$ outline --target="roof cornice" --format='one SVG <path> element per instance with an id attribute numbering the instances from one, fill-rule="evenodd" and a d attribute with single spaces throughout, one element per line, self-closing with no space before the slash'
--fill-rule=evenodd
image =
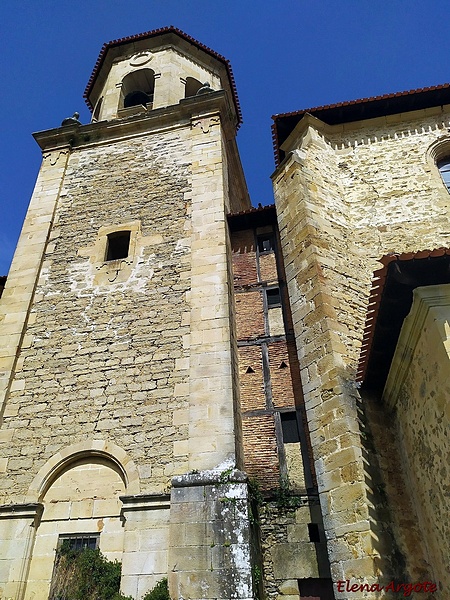
<path id="1" fill-rule="evenodd" d="M 280 163 L 283 158 L 282 145 L 300 120 L 308 113 L 316 117 L 328 125 L 337 125 L 356 121 L 360 121 L 423 109 L 450 104 L 450 83 L 445 83 L 440 85 L 360 99 L 309 108 L 291 112 L 273 115 L 272 134 L 276 166 Z"/>
<path id="2" fill-rule="evenodd" d="M 182 99 L 179 104 L 152 110 L 125 118 L 102 121 L 81 125 L 75 124 L 34 133 L 33 136 L 43 152 L 67 147 L 76 148 L 101 144 L 158 131 L 182 127 L 190 127 L 190 120 L 215 114 L 221 114 L 221 123 L 226 135 L 231 140 L 234 136 L 234 120 L 230 122 L 230 101 L 228 95 L 223 89 L 203 95 Z"/>
<path id="3" fill-rule="evenodd" d="M 417 287 L 450 284 L 450 248 L 437 248 L 437 249 L 386 255 L 379 260 L 384 266 L 375 272 L 369 300 L 356 380 L 367 388 L 382 390 L 386 381 L 403 321 L 410 310 L 413 297 L 413 290 Z M 397 281 L 397 289 L 391 288 Z M 401 284 L 401 295 L 399 291 L 398 284 Z M 394 300 L 395 306 L 391 305 Z"/>

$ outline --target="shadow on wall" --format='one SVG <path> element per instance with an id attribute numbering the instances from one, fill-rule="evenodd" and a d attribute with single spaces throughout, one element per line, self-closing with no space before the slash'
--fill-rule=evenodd
<path id="1" fill-rule="evenodd" d="M 411 501 L 402 463 L 402 454 L 398 438 L 398 426 L 395 414 L 386 409 L 376 394 L 362 392 L 361 397 L 357 399 L 357 407 L 363 455 L 365 481 L 369 506 L 369 517 L 374 549 L 380 557 L 376 560 L 380 583 L 395 581 L 399 582 L 420 581 L 430 578 L 430 569 L 425 557 L 418 519 Z"/>

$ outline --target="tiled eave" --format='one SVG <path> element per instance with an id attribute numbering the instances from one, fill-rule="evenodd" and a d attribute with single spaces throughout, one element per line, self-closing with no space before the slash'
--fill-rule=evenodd
<path id="1" fill-rule="evenodd" d="M 239 231 L 251 228 L 255 228 L 273 224 L 277 222 L 275 205 L 272 204 L 267 206 L 261 206 L 236 213 L 230 213 L 227 217 L 229 225 L 231 231 Z"/>
<path id="2" fill-rule="evenodd" d="M 278 167 L 284 157 L 284 153 L 281 149 L 282 144 L 289 136 L 295 127 L 305 114 L 310 114 L 329 125 L 334 125 L 403 113 L 423 109 L 450 104 L 450 83 L 440 85 L 361 99 L 310 108 L 292 112 L 273 115 L 272 134 L 275 158 L 275 163 Z"/>
<path id="3" fill-rule="evenodd" d="M 450 283 L 450 248 L 440 248 L 433 250 L 426 250 L 414 253 L 390 254 L 381 259 L 383 268 L 375 272 L 369 302 L 357 375 L 357 379 L 364 387 L 381 393 L 386 381 L 403 322 L 412 305 L 413 291 L 416 287 Z"/>

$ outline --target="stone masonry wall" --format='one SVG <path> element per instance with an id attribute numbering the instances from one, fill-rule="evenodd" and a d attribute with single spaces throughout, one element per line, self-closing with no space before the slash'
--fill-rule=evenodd
<path id="1" fill-rule="evenodd" d="M 432 306 L 423 326 L 416 334 L 417 343 L 395 406 L 397 431 L 405 473 L 408 484 L 408 493 L 415 507 L 422 542 L 427 559 L 427 566 L 435 581 L 440 583 L 439 597 L 446 598 L 450 593 L 450 571 L 448 561 L 450 550 L 450 536 L 448 516 L 449 501 L 448 494 L 450 483 L 450 450 L 448 440 L 448 432 L 450 428 L 450 385 L 448 374 L 450 370 L 449 357 L 449 338 L 448 327 L 450 316 L 450 290 L 446 289 L 446 306 L 439 309 Z M 418 288 L 415 302 L 419 303 L 422 291 L 429 295 L 439 286 L 431 286 L 427 288 Z"/>
<path id="2" fill-rule="evenodd" d="M 377 560 L 380 550 L 373 547 L 370 534 L 371 520 L 378 518 L 374 512 L 370 515 L 357 413 L 358 394 L 353 382 L 361 342 L 372 275 L 379 266 L 378 259 L 390 252 L 408 252 L 450 245 L 449 197 L 428 150 L 447 135 L 448 115 L 424 112 L 341 127 L 321 126 L 319 121 L 298 126 L 297 138 L 294 133 L 286 144 L 286 151 L 295 150 L 273 177 L 281 236 L 306 405 L 332 566 L 333 579 L 389 577 L 389 573 L 380 571 Z"/>
<path id="3" fill-rule="evenodd" d="M 128 140 L 73 152 L 70 158 L 51 236 L 48 244 L 29 325 L 17 368 L 15 389 L 10 394 L 3 427 L 13 431 L 11 442 L 4 450 L 9 476 L 1 482 L 4 503 L 21 497 L 43 463 L 69 441 L 74 444 L 89 437 L 108 438 L 126 450 L 139 467 L 143 490 L 162 491 L 174 473 L 184 472 L 183 458 L 174 458 L 174 443 L 187 438 L 187 426 L 173 426 L 172 416 L 185 402 L 178 391 L 188 379 L 182 362 L 188 355 L 183 346 L 183 337 L 189 331 L 183 317 L 187 310 L 186 293 L 189 287 L 189 191 L 188 136 L 182 132 Z M 101 227 L 118 225 L 140 221 L 133 263 L 104 271 L 103 258 L 94 256 Z M 121 281 L 120 268 L 130 269 L 127 279 Z"/>
<path id="4" fill-rule="evenodd" d="M 2 301 L 2 324 L 0 390 L 6 390 L 3 406 L 1 471 L 7 475 L 2 482 L 3 521 L 0 536 L 7 544 L 7 555 L 0 566 L 0 585 L 20 598 L 26 585 L 47 594 L 59 533 L 79 534 L 97 530 L 94 524 L 56 506 L 59 518 L 47 524 L 45 499 L 56 478 L 81 456 L 88 460 L 100 455 L 115 465 L 123 478 L 125 495 L 121 496 L 125 532 L 112 547 L 102 535 L 100 550 L 122 556 L 122 589 L 134 596 L 167 572 L 169 506 L 162 499 L 174 475 L 226 467 L 241 462 L 241 435 L 237 404 L 237 355 L 233 319 L 230 253 L 225 216 L 230 210 L 248 207 L 241 170 L 226 172 L 234 146 L 225 143 L 220 110 L 213 106 L 209 113 L 198 116 L 179 124 L 180 112 L 169 107 L 164 130 L 152 115 L 112 124 L 103 123 L 39 133 L 36 139 L 44 150 L 44 161 L 13 264 L 12 276 Z M 129 237 L 128 251 L 116 258 L 110 256 L 114 233 Z M 119 522 L 118 502 L 102 503 L 107 517 Z M 230 198 L 228 181 L 235 177 L 241 196 Z M 4 519 L 19 512 L 24 518 L 15 519 L 13 532 Z M 91 497 L 83 500 L 88 513 L 96 493 L 91 487 Z M 192 564 L 180 577 L 189 582 Z M 154 548 L 150 557 L 143 556 L 142 548 Z M 34 528 L 27 528 L 25 518 L 34 518 Z M 156 531 L 160 538 L 157 548 L 152 537 Z M 132 545 L 139 527 L 139 546 Z M 13 547 L 12 540 L 19 535 L 20 546 Z M 177 548 L 172 548 L 172 559 L 177 563 Z M 230 161 L 237 170 L 240 164 L 236 157 Z"/>

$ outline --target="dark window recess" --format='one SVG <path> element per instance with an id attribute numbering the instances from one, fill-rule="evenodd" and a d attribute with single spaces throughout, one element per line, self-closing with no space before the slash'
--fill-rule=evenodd
<path id="1" fill-rule="evenodd" d="M 130 73 L 123 78 L 121 94 L 123 99 L 123 104 L 122 108 L 126 108 L 143 105 L 151 108 L 153 100 L 155 75 L 153 70 L 144 68 Z"/>
<path id="2" fill-rule="evenodd" d="M 185 98 L 195 96 L 200 88 L 202 87 L 202 83 L 199 81 L 191 77 L 187 77 L 186 79 L 185 90 Z"/>
<path id="3" fill-rule="evenodd" d="M 124 102 L 124 108 L 128 108 L 134 106 L 144 105 L 145 107 L 149 103 L 153 103 L 153 95 L 146 94 L 145 92 L 139 91 L 132 91 L 125 97 Z"/>
<path id="4" fill-rule="evenodd" d="M 298 580 L 300 595 L 301 600 L 334 600 L 333 585 L 331 579 L 321 578 L 309 578 L 307 579 L 302 579 Z"/>
<path id="5" fill-rule="evenodd" d="M 274 251 L 275 247 L 274 236 L 273 234 L 268 234 L 264 235 L 261 235 L 257 237 L 258 248 L 260 253 L 272 251 Z"/>
<path id="6" fill-rule="evenodd" d="M 115 232 L 108 235 L 106 256 L 105 260 L 108 261 L 116 260 L 125 258 L 129 255 L 130 235 L 131 231 L 121 231 L 119 232 Z"/>
<path id="7" fill-rule="evenodd" d="M 279 367 L 279 369 L 283 369 L 287 368 L 287 365 L 285 361 L 282 361 Z"/>
<path id="8" fill-rule="evenodd" d="M 58 539 L 58 547 L 61 547 L 63 544 L 73 550 L 77 551 L 81 551 L 87 548 L 90 549 L 94 549 L 98 548 L 99 542 L 99 534 L 89 534 L 81 535 L 77 534 L 75 535 L 60 535 Z"/>
<path id="9" fill-rule="evenodd" d="M 251 366 L 248 366 L 247 370 L 246 368 L 246 373 L 253 373 L 255 372 L 252 368 Z"/>
<path id="10" fill-rule="evenodd" d="M 297 413 L 293 412 L 280 413 L 282 427 L 283 439 L 283 443 L 299 443 L 300 440 L 297 422 L 296 414 Z"/>
<path id="11" fill-rule="evenodd" d="M 311 542 L 320 542 L 320 537 L 319 528 L 318 524 L 314 523 L 308 523 L 308 528 L 309 538 Z"/>
<path id="12" fill-rule="evenodd" d="M 450 192 L 450 157 L 448 157 L 439 161 L 438 160 L 437 166 L 438 168 L 444 184 L 449 192 Z"/>
<path id="13" fill-rule="evenodd" d="M 5 276 L 0 276 L 0 298 L 2 295 L 2 293 L 6 284 L 7 277 Z"/>
<path id="14" fill-rule="evenodd" d="M 266 292 L 267 304 L 269 308 L 271 307 L 280 306 L 281 304 L 281 299 L 280 292 L 279 288 L 273 288 L 271 289 L 267 289 Z"/>

